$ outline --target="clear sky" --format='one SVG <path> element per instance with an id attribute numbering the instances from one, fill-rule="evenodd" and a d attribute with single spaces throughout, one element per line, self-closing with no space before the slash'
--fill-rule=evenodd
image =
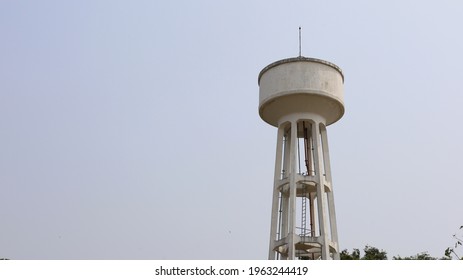
<path id="1" fill-rule="evenodd" d="M 442 256 L 445 249 L 453 244 L 452 236 L 463 223 L 463 131 L 463 91 L 461 85 L 463 78 L 463 3 L 459 1 L 268 1 L 6 1 L 0 3 L 0 258 L 21 259 L 263 259 L 267 258 L 276 137 L 276 129 L 259 119 L 257 74 L 273 61 L 298 55 L 298 27 L 303 26 L 302 55 L 331 61 L 341 67 L 345 75 L 345 115 L 340 121 L 328 127 L 338 227 L 341 249 L 363 248 L 367 244 L 386 250 L 389 256 L 404 256 L 426 251 L 435 256 Z"/>

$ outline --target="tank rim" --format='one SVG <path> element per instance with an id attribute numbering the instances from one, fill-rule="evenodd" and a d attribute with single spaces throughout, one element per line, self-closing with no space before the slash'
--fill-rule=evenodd
<path id="1" fill-rule="evenodd" d="M 282 64 L 296 62 L 311 62 L 323 64 L 331 67 L 338 71 L 341 75 L 343 83 L 344 83 L 344 75 L 340 67 L 333 63 L 323 60 L 315 58 L 299 56 L 300 57 L 295 57 L 283 59 L 274 62 L 268 65 L 261 70 L 258 76 L 258 84 L 260 87 L 260 81 L 263 74 L 270 69 Z"/>

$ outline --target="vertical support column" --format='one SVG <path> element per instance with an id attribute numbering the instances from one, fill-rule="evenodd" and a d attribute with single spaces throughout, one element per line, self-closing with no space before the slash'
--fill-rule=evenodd
<path id="1" fill-rule="evenodd" d="M 291 136 L 291 128 L 287 129 L 287 125 L 284 125 L 283 127 L 285 140 L 284 143 L 284 151 L 283 166 L 284 174 L 282 179 L 286 178 L 289 176 L 290 160 L 291 160 L 290 156 Z"/>
<path id="2" fill-rule="evenodd" d="M 282 201 L 281 212 L 282 210 L 282 215 L 281 226 L 282 224 L 281 230 L 281 234 L 282 238 L 287 238 L 288 234 L 288 213 L 289 201 L 289 197 L 287 194 L 283 193 L 282 193 L 283 198 Z M 289 258 L 288 257 L 286 254 L 280 254 L 280 258 L 281 260 L 285 260 Z"/>
<path id="3" fill-rule="evenodd" d="M 325 209 L 326 207 L 324 197 L 325 199 L 325 192 L 323 171 L 323 153 L 322 148 L 320 144 L 320 140 L 319 123 L 315 122 L 312 126 L 312 131 L 314 150 L 314 162 L 316 174 L 315 175 L 317 186 L 317 195 L 318 219 L 320 232 L 321 250 L 321 257 L 324 261 L 330 258 L 329 251 L 329 241 L 328 234 L 327 221 L 325 215 Z"/>
<path id="4" fill-rule="evenodd" d="M 336 252 L 332 255 L 335 260 L 340 260 L 338 239 L 337 228 L 336 215 L 335 210 L 333 188 L 333 184 L 331 174 L 331 169 L 329 151 L 328 145 L 327 132 L 326 127 L 322 124 L 320 124 L 320 128 L 322 144 L 323 148 L 323 153 L 325 168 L 326 180 L 330 183 L 331 187 L 330 192 L 326 195 L 328 195 L 328 203 L 329 215 L 331 234 L 331 240 L 334 243 Z"/>
<path id="5" fill-rule="evenodd" d="M 310 220 L 310 235 L 311 237 L 315 237 L 316 236 L 316 232 L 315 215 L 314 201 L 315 199 L 315 193 L 309 193 L 309 202 Z"/>
<path id="6" fill-rule="evenodd" d="M 289 208 L 289 185 L 284 185 L 282 191 L 282 205 L 280 211 L 282 211 L 281 230 L 281 237 L 288 237 L 288 224 L 289 218 L 288 214 Z M 285 140 L 284 142 L 283 153 L 284 157 L 283 158 L 283 170 L 285 171 L 282 180 L 288 177 L 290 173 L 290 163 L 291 157 L 290 159 L 291 136 L 291 127 L 288 132 L 286 123 L 283 127 Z M 288 259 L 288 256 L 281 254 L 280 259 L 284 260 Z"/>
<path id="7" fill-rule="evenodd" d="M 289 170 L 290 168 L 289 181 L 289 211 L 288 236 L 287 240 L 288 250 L 288 260 L 295 260 L 295 242 L 294 237 L 296 233 L 295 231 L 296 223 L 296 178 L 298 161 L 297 152 L 297 140 L 298 142 L 297 133 L 297 121 L 291 121 L 290 159 L 290 163 Z"/>
<path id="8" fill-rule="evenodd" d="M 276 155 L 275 166 L 274 180 L 273 191 L 272 205 L 271 220 L 271 224 L 269 246 L 269 254 L 268 259 L 271 260 L 276 259 L 276 252 L 274 251 L 275 245 L 276 234 L 278 223 L 279 199 L 279 191 L 278 186 L 280 181 L 281 173 L 282 155 L 282 151 L 284 132 L 284 127 L 281 126 L 278 128 L 277 139 Z"/>

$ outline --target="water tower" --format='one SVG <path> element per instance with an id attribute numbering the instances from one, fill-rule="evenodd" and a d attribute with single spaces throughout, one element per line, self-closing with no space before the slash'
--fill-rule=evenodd
<path id="1" fill-rule="evenodd" d="M 259 113 L 261 118 L 269 124 L 278 128 L 272 206 L 269 254 L 269 259 L 339 259 L 339 251 L 332 180 L 326 127 L 340 119 L 344 113 L 343 90 L 343 73 L 339 67 L 327 61 L 299 56 L 274 62 L 263 69 L 258 76 L 259 90 Z"/>

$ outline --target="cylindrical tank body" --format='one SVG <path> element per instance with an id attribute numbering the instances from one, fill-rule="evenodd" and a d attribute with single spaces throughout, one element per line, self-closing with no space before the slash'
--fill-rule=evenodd
<path id="1" fill-rule="evenodd" d="M 259 114 L 263 120 L 272 125 L 278 127 L 279 120 L 284 116 L 294 113 L 301 113 L 308 112 L 318 114 L 326 120 L 325 124 L 329 125 L 340 119 L 344 115 L 343 82 L 344 78 L 341 70 L 338 66 L 326 61 L 312 58 L 300 57 L 296 57 L 277 61 L 267 66 L 260 72 L 258 80 L 259 86 Z"/>

